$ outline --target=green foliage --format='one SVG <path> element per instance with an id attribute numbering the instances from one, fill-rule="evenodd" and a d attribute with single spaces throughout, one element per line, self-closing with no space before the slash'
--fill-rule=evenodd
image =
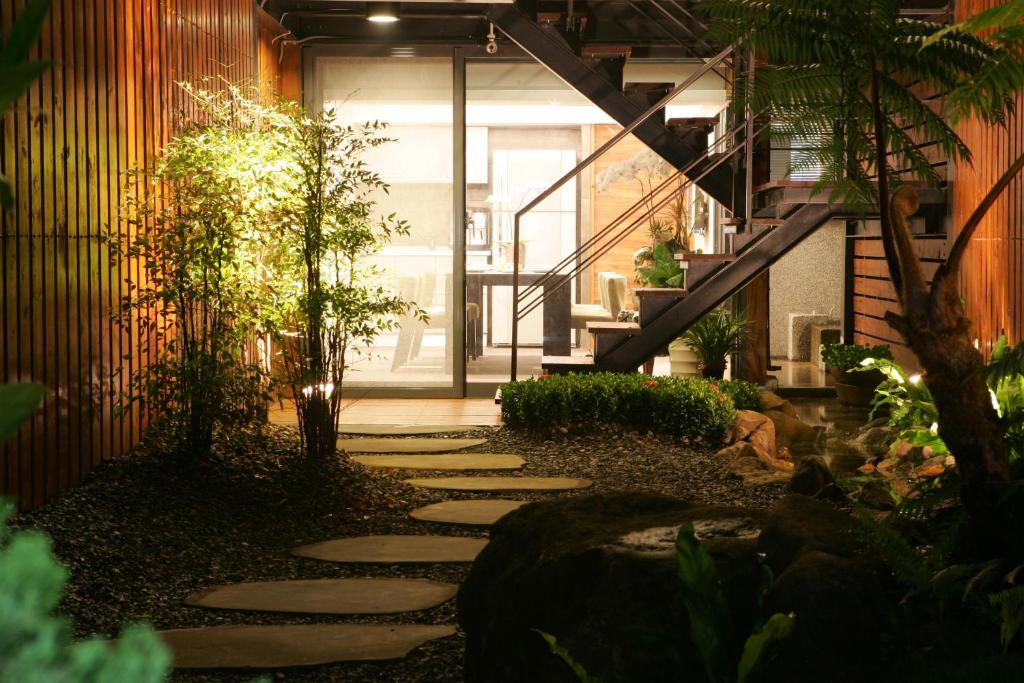
<path id="1" fill-rule="evenodd" d="M 885 359 L 871 359 L 871 362 L 862 362 L 862 368 L 866 370 L 877 369 L 886 377 L 876 388 L 872 403 L 872 416 L 888 409 L 888 425 L 898 430 L 897 439 L 907 441 L 916 446 L 929 447 L 938 455 L 949 454 L 948 449 L 938 434 L 938 412 L 930 391 L 920 375 L 908 375 L 896 362 Z"/>
<path id="2" fill-rule="evenodd" d="M 1019 642 L 1024 641 L 1024 586 L 1016 586 L 1016 587 L 990 595 L 990 601 L 993 606 L 999 609 L 1001 622 L 1000 637 L 1004 649 L 1008 650 Z"/>
<path id="3" fill-rule="evenodd" d="M 120 638 L 112 642 L 97 638 L 73 643 L 70 623 L 54 614 L 66 584 L 67 572 L 53 557 L 49 540 L 44 534 L 33 532 L 10 533 L 6 523 L 13 509 L 9 501 L 0 505 L 0 681 L 16 681 L 20 683 L 49 683 L 55 681 L 70 683 L 114 683 L 122 681 L 141 683 L 164 681 L 169 671 L 171 655 L 149 627 L 138 625 L 125 628 Z"/>
<path id="4" fill-rule="evenodd" d="M 0 120 L 13 107 L 16 101 L 49 66 L 50 61 L 30 60 L 29 54 L 39 35 L 53 0 L 28 0 L 15 19 L 6 38 L 6 44 L 0 30 Z M 9 209 L 13 206 L 13 197 L 8 180 L 0 173 L 0 208 Z"/>
<path id="5" fill-rule="evenodd" d="M 377 174 L 367 169 L 362 157 L 365 152 L 389 141 L 380 134 L 382 124 L 371 123 L 358 127 L 336 125 L 333 110 L 318 114 L 294 113 L 287 119 L 286 162 L 282 174 L 289 178 L 289 190 L 277 204 L 272 285 L 274 298 L 263 307 L 266 327 L 273 331 L 282 355 L 283 382 L 291 387 L 296 404 L 303 447 L 308 457 L 325 457 L 335 452 L 344 374 L 358 348 L 371 348 L 377 335 L 396 328 L 396 316 L 406 311 L 407 304 L 392 293 L 375 267 L 368 265 L 365 258 L 377 252 L 396 235 L 408 235 L 409 226 L 392 215 L 377 217 L 372 194 L 387 192 L 388 187 Z"/>
<path id="6" fill-rule="evenodd" d="M 267 228 L 271 211 L 292 189 L 288 181 L 282 136 L 289 129 L 287 111 L 259 105 L 240 89 L 229 85 L 214 92 L 183 85 L 196 113 L 162 151 L 151 168 L 135 169 L 129 176 L 125 213 L 134 233 L 110 238 L 114 265 L 125 259 L 138 259 L 143 269 L 138 277 L 129 277 L 129 292 L 122 301 L 119 320 L 134 341 L 135 349 L 124 359 L 135 361 L 121 409 L 137 406 L 161 414 L 173 428 L 181 455 L 191 458 L 208 457 L 215 428 L 223 424 L 238 425 L 260 416 L 259 407 L 266 405 L 266 382 L 261 364 L 248 355 L 246 346 L 260 329 L 261 312 L 271 301 L 265 257 L 276 245 L 276 236 Z"/>
<path id="7" fill-rule="evenodd" d="M 747 320 L 741 316 L 735 317 L 723 309 L 716 309 L 706 315 L 688 328 L 681 338 L 688 345 L 700 359 L 704 375 L 720 377 L 726 366 L 727 356 L 740 350 L 749 335 Z"/>
<path id="8" fill-rule="evenodd" d="M 1010 347 L 1005 336 L 1000 336 L 985 370 L 985 378 L 993 399 L 993 404 L 1005 430 L 1005 444 L 1012 470 L 1017 479 L 1024 477 L 1024 343 Z"/>
<path id="9" fill-rule="evenodd" d="M 890 347 L 885 344 L 881 344 L 869 347 L 857 344 L 849 344 L 833 343 L 831 344 L 823 344 L 821 348 L 821 358 L 828 366 L 843 370 L 851 370 L 860 367 L 866 359 L 893 359 Z"/>
<path id="10" fill-rule="evenodd" d="M 559 644 L 556 637 L 548 633 L 537 629 L 532 629 L 542 637 L 549 647 L 550 651 L 564 661 L 571 669 L 581 683 L 603 683 L 602 679 L 595 676 L 591 676 L 583 665 L 573 658 L 570 652 Z"/>
<path id="11" fill-rule="evenodd" d="M 796 137 L 809 142 L 805 156 L 794 163 L 791 172 L 819 166 L 823 169 L 815 191 L 830 190 L 830 198 L 865 207 L 877 203 L 878 188 L 873 179 L 874 169 L 883 167 L 893 188 L 908 176 L 937 186 L 941 180 L 931 162 L 930 149 L 936 149 L 952 161 L 969 161 L 972 154 L 950 123 L 950 119 L 976 114 L 991 122 L 1003 121 L 1012 108 L 1019 80 L 999 75 L 1018 72 L 1024 62 L 1024 52 L 1012 46 L 955 29 L 933 43 L 925 43 L 941 26 L 926 20 L 900 16 L 901 3 L 897 0 L 787 0 L 766 3 L 759 0 L 703 0 L 699 7 L 711 17 L 711 37 L 727 44 L 741 43 L 758 56 L 759 65 L 751 79 L 743 75 L 735 85 L 738 111 L 749 105 L 754 112 L 771 112 L 772 134 L 787 141 Z M 954 93 L 937 112 L 933 101 L 920 99 L 919 93 Z M 884 135 L 888 155 L 879 161 L 875 136 Z M 879 127 L 875 125 L 875 105 L 880 109 Z"/>
<path id="12" fill-rule="evenodd" d="M 638 281 L 646 286 L 660 288 L 680 288 L 684 286 L 685 273 L 669 247 L 664 244 L 659 244 L 649 251 L 649 261 L 641 261 L 641 263 L 648 262 L 652 265 L 637 265 L 636 272 Z"/>
<path id="13" fill-rule="evenodd" d="M 738 410 L 760 410 L 760 403 L 757 385 L 751 382 L 743 380 L 715 380 L 714 382 L 724 394 L 730 398 Z"/>
<path id="14" fill-rule="evenodd" d="M 39 405 L 46 393 L 46 386 L 39 384 L 2 384 L 0 388 L 0 444 L 4 443 L 15 435 L 23 422 L 29 419 Z"/>
<path id="15" fill-rule="evenodd" d="M 503 384 L 501 407 L 505 425 L 514 428 L 546 428 L 562 426 L 583 426 L 604 423 L 617 423 L 643 431 L 650 431 L 688 438 L 718 439 L 734 423 L 736 412 L 733 402 L 716 383 L 696 378 L 652 377 L 638 374 L 591 373 L 549 376 Z"/>
<path id="16" fill-rule="evenodd" d="M 789 636 L 795 627 L 795 615 L 776 613 L 764 621 L 759 613 L 752 630 L 738 650 L 735 638 L 739 635 L 726 601 L 713 559 L 696 537 L 692 523 L 686 523 L 680 528 L 676 541 L 677 570 L 682 584 L 682 595 L 688 613 L 691 637 L 699 657 L 704 665 L 709 683 L 727 683 L 734 680 L 738 683 L 744 683 L 753 675 L 774 646 Z M 758 594 L 759 608 L 774 579 L 770 570 L 762 559 L 761 564 L 763 581 Z"/>

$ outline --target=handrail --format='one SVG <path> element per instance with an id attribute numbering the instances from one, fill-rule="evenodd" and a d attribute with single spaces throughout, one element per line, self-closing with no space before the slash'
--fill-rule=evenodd
<path id="1" fill-rule="evenodd" d="M 566 285 L 584 269 L 592 264 L 607 253 L 623 239 L 637 228 L 639 223 L 645 220 L 652 214 L 663 209 L 674 197 L 675 193 L 670 193 L 656 203 L 648 213 L 640 216 L 622 230 L 611 240 L 598 249 L 595 253 L 590 254 L 572 270 L 567 273 L 561 274 L 561 279 L 555 284 L 539 294 L 530 301 L 525 310 L 520 313 L 520 320 L 541 305 L 547 293 L 557 290 Z M 698 182 L 732 155 L 730 154 L 722 157 L 709 166 L 703 169 L 697 177 L 692 179 L 687 178 L 686 186 Z M 745 145 L 745 141 L 737 146 L 733 151 L 739 151 Z M 685 173 L 681 171 L 673 176 L 674 178 Z"/>
<path id="2" fill-rule="evenodd" d="M 716 153 L 719 145 L 730 140 L 745 126 L 741 123 L 730 131 L 718 137 L 714 143 L 700 155 L 683 168 L 670 175 L 655 188 L 610 222 L 607 226 L 596 233 L 574 251 L 548 270 L 543 276 L 527 286 L 519 296 L 521 302 L 525 301 L 527 297 L 534 291 L 541 288 L 555 275 L 601 238 L 616 227 L 631 214 L 645 206 L 647 197 L 658 195 L 666 187 L 678 179 L 679 175 L 686 175 L 696 167 Z M 719 165 L 720 161 L 709 166 L 700 177 L 703 178 L 706 173 Z M 740 142 L 726 158 L 742 149 L 744 145 Z M 526 314 L 521 314 L 519 319 L 523 318 Z"/>
<path id="3" fill-rule="evenodd" d="M 510 373 L 512 382 L 517 379 L 518 344 L 520 251 L 520 225 L 522 216 L 534 208 L 575 177 L 612 147 L 649 119 L 655 113 L 663 108 L 683 91 L 687 89 L 726 58 L 734 50 L 733 46 L 729 46 L 720 52 L 627 126 L 592 153 L 575 167 L 527 204 L 518 210 L 514 216 L 513 233 L 513 267 L 512 328 Z"/>

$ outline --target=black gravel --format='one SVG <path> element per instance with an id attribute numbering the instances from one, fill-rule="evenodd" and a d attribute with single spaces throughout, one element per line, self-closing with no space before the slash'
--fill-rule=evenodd
<path id="1" fill-rule="evenodd" d="M 445 476 L 439 473 L 371 471 L 343 464 L 311 467 L 295 456 L 296 434 L 287 427 L 269 427 L 262 435 L 240 434 L 219 451 L 217 460 L 200 466 L 184 466 L 169 456 L 158 435 L 149 437 L 130 457 L 102 464 L 80 485 L 44 507 L 16 518 L 22 527 L 37 526 L 51 535 L 58 556 L 72 575 L 61 611 L 74 620 L 76 635 L 116 634 L 122 623 L 144 620 L 159 628 L 248 623 L 381 622 L 455 624 L 454 601 L 427 611 L 393 616 L 341 617 L 209 610 L 182 605 L 182 600 L 193 591 L 216 584 L 244 581 L 356 576 L 419 577 L 459 583 L 469 569 L 460 565 L 341 565 L 290 556 L 294 546 L 342 536 L 423 533 L 486 535 L 484 530 L 410 520 L 408 511 L 430 503 L 462 498 L 507 497 L 534 500 L 613 489 L 646 489 L 705 503 L 765 508 L 783 494 L 783 486 L 746 489 L 714 458 L 714 444 L 684 444 L 659 436 L 612 428 L 538 433 L 488 428 L 451 437 L 487 437 L 489 442 L 473 451 L 521 454 L 526 460 L 522 475 L 592 478 L 594 487 L 583 491 L 497 494 L 419 490 L 401 484 L 403 477 Z M 437 683 L 462 680 L 462 634 L 424 645 L 402 660 L 384 663 L 343 664 L 274 672 L 275 679 L 295 681 L 389 681 Z M 176 672 L 173 681 L 249 681 L 251 672 Z"/>

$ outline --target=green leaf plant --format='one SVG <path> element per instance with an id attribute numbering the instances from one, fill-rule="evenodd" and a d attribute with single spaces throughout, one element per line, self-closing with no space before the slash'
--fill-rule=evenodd
<path id="1" fill-rule="evenodd" d="M 194 112 L 149 167 L 133 169 L 127 176 L 127 201 L 122 209 L 128 230 L 108 234 L 114 268 L 137 259 L 139 270 L 127 268 L 127 290 L 116 317 L 133 343 L 122 367 L 130 368 L 119 410 L 147 410 L 168 422 L 179 456 L 192 462 L 209 458 L 216 428 L 254 423 L 262 416 L 268 399 L 265 359 L 254 357 L 253 342 L 262 328 L 263 311 L 274 301 L 267 256 L 276 248 L 275 237 L 267 228 L 273 210 L 292 190 L 289 174 L 280 172 L 287 166 L 287 134 L 291 129 L 291 110 L 285 105 L 259 105 L 254 92 L 216 81 L 209 90 L 182 84 Z"/>
<path id="2" fill-rule="evenodd" d="M 373 199 L 389 189 L 380 176 L 368 168 L 362 157 L 367 151 L 391 141 L 382 135 L 384 125 L 376 122 L 355 126 L 337 124 L 332 110 L 316 114 L 295 111 L 288 122 L 288 169 L 294 185 L 286 198 L 277 205 L 274 218 L 276 247 L 273 258 L 274 299 L 265 310 L 266 327 L 272 331 L 282 361 L 281 382 L 289 387 L 294 398 L 304 452 L 310 458 L 323 458 L 335 455 L 344 376 L 354 355 L 371 348 L 378 335 L 397 329 L 398 317 L 408 312 L 424 320 L 424 314 L 395 294 L 382 271 L 367 260 L 396 237 L 409 234 L 409 224 L 393 215 L 380 215 Z"/>

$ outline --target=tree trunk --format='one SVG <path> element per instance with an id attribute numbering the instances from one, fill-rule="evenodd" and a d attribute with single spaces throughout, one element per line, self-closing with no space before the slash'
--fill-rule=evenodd
<path id="1" fill-rule="evenodd" d="M 901 333 L 922 364 L 925 382 L 934 399 L 939 417 L 939 434 L 955 458 L 961 482 L 961 500 L 969 514 L 973 544 L 981 553 L 1016 558 L 1024 556 L 1024 539 L 1020 533 L 1021 509 L 1020 496 L 1011 496 L 1010 473 L 1004 445 L 1004 429 L 993 406 L 983 374 L 984 362 L 971 337 L 970 326 L 957 291 L 955 274 L 944 270 L 937 275 L 931 292 L 925 285 L 910 237 L 909 216 L 917 209 L 917 201 L 906 201 L 912 190 L 904 186 L 892 198 L 891 214 L 896 244 L 894 250 L 899 262 L 903 285 L 900 290 L 903 315 L 887 314 L 887 321 Z"/>

